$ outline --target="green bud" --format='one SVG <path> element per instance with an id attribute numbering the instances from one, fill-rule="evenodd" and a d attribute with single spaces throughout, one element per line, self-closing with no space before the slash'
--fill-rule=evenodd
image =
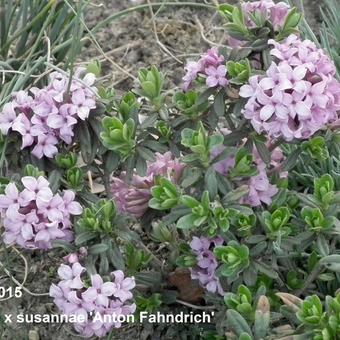
<path id="1" fill-rule="evenodd" d="M 251 229 L 255 226 L 256 222 L 256 217 L 254 214 L 248 215 L 243 214 L 238 212 L 232 220 L 232 223 L 237 229 L 241 236 L 246 236 L 250 234 Z"/>
<path id="2" fill-rule="evenodd" d="M 138 110 L 140 106 L 136 98 L 136 97 L 132 92 L 128 92 L 122 99 L 118 106 L 118 111 L 122 117 L 124 121 L 125 121 L 132 117 Z"/>
<path id="3" fill-rule="evenodd" d="M 195 155 L 189 155 L 183 158 L 183 162 L 189 162 L 197 160 L 200 160 L 205 167 L 209 166 L 210 160 L 210 153 L 213 148 L 222 144 L 224 139 L 223 135 L 215 135 L 209 136 L 202 123 L 200 122 L 196 131 L 188 128 L 183 129 L 181 135 L 181 144 L 186 147 L 190 149 Z"/>
<path id="4" fill-rule="evenodd" d="M 126 263 L 129 270 L 133 272 L 136 272 L 142 269 L 151 259 L 151 255 L 146 253 L 142 250 L 138 249 L 133 245 L 131 244 L 127 244 L 126 249 L 126 255 L 127 259 Z"/>
<path id="5" fill-rule="evenodd" d="M 188 268 L 196 266 L 197 262 L 197 259 L 195 255 L 182 255 L 177 258 L 176 263 L 178 266 Z"/>
<path id="6" fill-rule="evenodd" d="M 164 76 L 154 65 L 149 70 L 145 68 L 139 69 L 138 77 L 141 88 L 142 95 L 149 99 L 158 111 L 162 107 L 164 102 L 164 98 L 161 94 L 163 89 L 164 80 Z"/>
<path id="7" fill-rule="evenodd" d="M 23 172 L 24 174 L 24 176 L 29 176 L 37 178 L 40 176 L 44 176 L 44 172 L 39 170 L 38 168 L 33 166 L 32 164 L 27 164 L 29 165 L 26 165 Z"/>
<path id="8" fill-rule="evenodd" d="M 228 75 L 230 79 L 230 82 L 237 85 L 241 85 L 247 83 L 248 80 L 251 74 L 251 68 L 250 63 L 248 59 L 244 59 L 244 60 L 237 62 L 232 61 L 228 61 L 227 64 Z"/>
<path id="9" fill-rule="evenodd" d="M 233 169 L 230 172 L 231 177 L 242 177 L 246 176 L 248 177 L 256 175 L 258 171 L 257 168 L 254 163 L 253 154 L 249 153 L 244 147 L 237 152 L 235 160 L 235 165 Z"/>
<path id="10" fill-rule="evenodd" d="M 299 320 L 304 324 L 313 326 L 320 325 L 325 317 L 325 312 L 323 311 L 323 307 L 321 302 L 318 296 L 317 295 L 313 295 L 308 297 L 303 301 L 301 306 L 299 310 L 296 315 Z"/>
<path id="11" fill-rule="evenodd" d="M 152 235 L 151 235 L 153 240 L 160 243 L 166 242 L 171 243 L 173 240 L 173 235 L 171 231 L 169 229 L 167 225 L 161 221 L 156 223 L 155 222 L 152 226 L 153 228 Z"/>
<path id="12" fill-rule="evenodd" d="M 279 236 L 288 235 L 290 231 L 290 229 L 287 224 L 291 216 L 289 209 L 285 207 L 282 207 L 277 209 L 272 213 L 265 211 L 262 213 L 263 219 L 264 217 L 264 222 L 270 234 L 275 237 Z"/>
<path id="13" fill-rule="evenodd" d="M 180 197 L 180 193 L 177 187 L 169 180 L 165 178 L 161 177 L 156 179 L 156 185 L 151 188 L 151 193 L 153 198 L 149 202 L 149 207 L 156 210 L 169 210 L 177 205 Z"/>
<path id="14" fill-rule="evenodd" d="M 254 315 L 253 314 L 254 310 L 253 309 L 253 299 L 252 294 L 249 289 L 245 286 L 244 285 L 240 285 L 238 289 L 237 294 L 231 293 L 226 293 L 224 297 L 224 301 L 228 308 L 237 310 L 244 317 L 249 320 L 253 319 Z"/>
<path id="15" fill-rule="evenodd" d="M 227 4 L 221 4 L 223 5 L 219 5 L 218 10 L 221 15 L 228 21 L 232 21 L 232 16 L 234 8 L 234 6 Z"/>
<path id="16" fill-rule="evenodd" d="M 324 137 L 320 136 L 317 136 L 308 141 L 302 143 L 302 149 L 310 156 L 314 159 L 321 160 L 325 160 L 329 158 L 329 153 Z"/>
<path id="17" fill-rule="evenodd" d="M 84 181 L 83 176 L 84 176 L 83 172 L 80 168 L 76 167 L 75 167 L 68 169 L 66 173 L 66 180 L 69 187 L 74 189 L 77 190 L 81 190 L 83 187 L 83 183 Z"/>
<path id="18" fill-rule="evenodd" d="M 134 120 L 130 118 L 123 124 L 118 118 L 114 117 L 103 117 L 102 123 L 104 130 L 100 135 L 104 146 L 110 150 L 117 152 L 124 160 L 131 155 L 134 150 L 135 146 L 135 124 Z"/>
<path id="19" fill-rule="evenodd" d="M 314 180 L 314 196 L 322 203 L 326 205 L 330 204 L 333 199 L 335 194 L 334 191 L 334 181 L 332 177 L 328 174 L 324 174 L 321 178 L 317 179 Z"/>
<path id="20" fill-rule="evenodd" d="M 304 278 L 302 274 L 297 271 L 293 270 L 290 270 L 287 275 L 287 283 L 290 288 L 294 290 L 294 289 L 298 289 L 302 287 L 303 286 Z"/>
<path id="21" fill-rule="evenodd" d="M 147 298 L 140 295 L 139 294 L 136 298 L 137 309 L 140 311 L 145 311 L 149 313 L 156 312 L 162 304 L 161 295 L 162 294 L 156 293 L 154 294 Z"/>
<path id="22" fill-rule="evenodd" d="M 81 228 L 91 230 L 95 232 L 103 232 L 107 234 L 111 234 L 115 231 L 116 215 L 117 210 L 114 201 L 102 199 L 96 203 L 85 209 L 83 213 L 78 221 L 78 224 Z"/>
<path id="23" fill-rule="evenodd" d="M 215 256 L 223 263 L 220 269 L 220 274 L 229 278 L 234 281 L 242 271 L 249 266 L 249 251 L 248 247 L 244 245 L 240 245 L 237 241 L 230 241 L 227 246 L 221 246 L 215 247 L 214 252 Z"/>
<path id="24" fill-rule="evenodd" d="M 70 153 L 64 154 L 57 154 L 56 158 L 55 158 L 57 165 L 61 168 L 65 169 L 69 169 L 75 166 L 77 162 L 77 156 L 75 153 L 71 152 Z"/>
<path id="25" fill-rule="evenodd" d="M 158 121 L 156 125 L 156 127 L 159 132 L 161 137 L 160 141 L 164 140 L 162 141 L 169 141 L 169 140 L 172 136 L 173 135 L 172 131 L 171 126 L 169 126 L 166 122 L 162 121 Z"/>
<path id="26" fill-rule="evenodd" d="M 100 77 L 101 73 L 101 63 L 97 60 L 96 60 L 87 65 L 87 72 L 92 73 L 97 77 Z"/>
<path id="27" fill-rule="evenodd" d="M 191 214 L 181 217 L 177 222 L 177 228 L 184 229 L 188 229 L 200 226 L 204 224 L 208 221 L 212 214 L 210 203 L 209 195 L 209 191 L 204 191 L 202 195 L 201 202 L 192 197 L 184 194 L 181 198 L 181 203 L 185 205 L 190 208 L 191 208 L 192 212 Z"/>
<path id="28" fill-rule="evenodd" d="M 199 105 L 199 95 L 197 92 L 193 91 L 189 91 L 185 93 L 179 92 L 175 94 L 174 99 L 177 107 L 181 112 L 181 113 L 185 115 L 189 118 L 192 119 L 196 119 L 208 110 L 209 105 L 208 101 L 203 104 Z"/>
<path id="29" fill-rule="evenodd" d="M 328 230 L 332 229 L 335 223 L 335 217 L 331 216 L 332 217 L 324 217 L 324 216 L 320 209 L 316 208 L 304 207 L 301 212 L 301 215 L 303 219 L 304 219 L 308 226 L 311 231 L 316 232 L 328 231 Z"/>

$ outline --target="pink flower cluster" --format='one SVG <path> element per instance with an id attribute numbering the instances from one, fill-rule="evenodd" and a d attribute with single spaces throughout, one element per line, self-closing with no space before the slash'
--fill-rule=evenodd
<path id="1" fill-rule="evenodd" d="M 199 75 L 206 77 L 206 82 L 207 86 L 212 88 L 218 86 L 226 87 L 229 83 L 227 77 L 227 69 L 225 63 L 225 59 L 223 55 L 220 55 L 217 48 L 213 47 L 204 54 L 201 57 L 197 62 L 188 62 L 185 68 L 187 72 L 183 79 L 183 87 L 186 92 L 191 85 L 194 80 L 196 80 Z"/>
<path id="2" fill-rule="evenodd" d="M 223 244 L 223 239 L 219 237 L 213 239 L 209 239 L 202 236 L 200 238 L 196 237 L 193 237 L 190 246 L 197 259 L 197 264 L 195 268 L 191 268 L 191 278 L 199 281 L 200 285 L 201 285 L 208 291 L 214 293 L 218 292 L 221 296 L 225 294 L 218 278 L 215 274 L 215 272 L 218 266 L 218 262 L 213 252 L 213 247 L 219 246 Z"/>
<path id="3" fill-rule="evenodd" d="M 134 297 L 131 291 L 135 286 L 135 281 L 133 277 L 129 277 L 125 278 L 123 272 L 118 270 L 111 273 L 111 279 L 105 282 L 99 274 L 91 275 L 91 283 L 87 285 L 86 268 L 82 267 L 80 263 L 76 262 L 70 266 L 62 264 L 58 270 L 58 275 L 61 280 L 57 285 L 52 284 L 50 288 L 50 296 L 54 298 L 54 302 L 61 312 L 66 315 L 76 316 L 78 321 L 83 321 L 74 324 L 76 331 L 86 338 L 94 336 L 103 337 L 109 333 L 114 328 L 121 328 L 121 323 L 117 320 L 122 315 L 130 315 L 134 313 L 136 309 L 136 304 L 128 302 Z M 105 319 L 105 315 L 110 316 Z"/>
<path id="4" fill-rule="evenodd" d="M 335 121 L 338 116 L 337 112 L 340 108 L 340 83 L 334 78 L 335 72 L 335 66 L 323 50 L 317 48 L 314 43 L 308 40 L 301 41 L 296 35 L 290 35 L 284 43 L 278 43 L 273 40 L 268 42 L 275 47 L 271 50 L 271 54 L 278 60 L 272 63 L 264 76 L 254 75 L 249 80 L 249 85 L 242 86 L 240 90 L 240 97 L 249 98 L 243 111 L 244 116 L 250 120 L 255 130 L 259 133 L 265 132 L 270 137 L 275 139 L 281 137 L 288 141 L 295 139 L 307 139 L 320 129 L 324 128 L 326 124 Z"/>
<path id="5" fill-rule="evenodd" d="M 6 186 L 5 193 L 0 195 L 0 206 L 4 229 L 4 242 L 9 245 L 17 244 L 25 248 L 38 249 L 47 249 L 52 248 L 52 241 L 60 239 L 69 241 L 73 241 L 73 234 L 71 220 L 71 215 L 80 215 L 82 212 L 82 208 L 79 203 L 74 201 L 75 193 L 69 190 L 64 191 L 62 196 L 58 194 L 53 194 L 49 186 L 48 180 L 41 176 L 37 178 L 26 176 L 21 179 L 23 186 L 23 190 L 19 191 L 17 187 L 14 183 L 10 183 Z"/>
<path id="6" fill-rule="evenodd" d="M 276 3 L 271 0 L 259 0 L 261 1 L 246 2 L 242 2 L 241 7 L 245 17 L 245 23 L 248 28 L 253 28 L 258 26 L 254 20 L 255 16 L 257 18 L 261 17 L 263 22 L 268 21 L 271 23 L 275 31 L 279 32 L 283 27 L 290 10 L 290 6 L 283 2 Z M 229 36 L 228 43 L 229 41 L 229 46 L 234 48 L 238 47 L 242 47 L 246 42 L 230 37 Z"/>
<path id="7" fill-rule="evenodd" d="M 112 188 L 113 198 L 117 204 L 118 210 L 122 213 L 128 213 L 138 218 L 144 214 L 148 208 L 148 203 L 151 198 L 151 189 L 154 185 L 156 176 L 162 176 L 177 182 L 181 175 L 184 168 L 184 164 L 181 164 L 178 160 L 173 158 L 171 152 L 166 152 L 165 154 L 155 153 L 156 159 L 154 163 L 148 162 L 147 174 L 143 177 L 134 174 L 130 184 L 126 183 L 125 175 L 124 171 L 119 178 L 117 177 L 112 177 Z"/>
<path id="8" fill-rule="evenodd" d="M 50 76 L 49 85 L 41 89 L 37 88 L 31 88 L 29 92 L 24 91 L 20 91 L 14 94 L 11 102 L 5 104 L 0 116 L 0 129 L 3 135 L 7 135 L 10 129 L 19 133 L 22 139 L 21 149 L 33 146 L 32 154 L 39 158 L 45 156 L 51 158 L 58 152 L 57 143 L 64 142 L 71 145 L 74 134 L 74 127 L 77 123 L 79 119 L 84 120 L 88 117 L 90 110 L 96 108 L 96 89 L 93 85 L 95 80 L 94 74 L 90 73 L 85 74 L 84 68 L 80 68 L 75 72 L 68 94 L 69 77 L 57 72 L 53 72 Z"/>
<path id="9" fill-rule="evenodd" d="M 283 2 L 276 3 L 271 0 L 259 0 L 261 1 L 247 2 L 242 3 L 241 7 L 245 14 L 247 26 L 252 28 L 257 26 L 253 19 L 255 14 L 258 18 L 259 14 L 263 19 L 268 21 L 272 24 L 275 31 L 282 29 L 290 10 L 290 6 Z"/>

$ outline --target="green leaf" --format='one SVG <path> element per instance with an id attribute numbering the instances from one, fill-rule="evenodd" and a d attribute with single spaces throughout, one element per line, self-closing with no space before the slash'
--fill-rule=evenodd
<path id="1" fill-rule="evenodd" d="M 226 93 L 224 88 L 222 88 L 215 97 L 213 105 L 214 111 L 217 115 L 218 116 L 224 116 L 224 115 L 226 111 L 225 104 L 225 99 Z"/>
<path id="2" fill-rule="evenodd" d="M 271 160 L 271 154 L 267 147 L 265 143 L 258 140 L 259 139 L 254 138 L 253 140 L 255 144 L 257 150 L 262 160 L 267 164 L 269 164 Z"/>
<path id="3" fill-rule="evenodd" d="M 193 214 L 189 214 L 182 217 L 178 220 L 176 226 L 180 229 L 188 229 L 192 228 L 197 217 Z"/>
<path id="4" fill-rule="evenodd" d="M 257 270 L 271 278 L 276 279 L 278 278 L 278 273 L 275 271 L 269 266 L 268 265 L 261 262 L 256 261 L 255 264 L 255 266 Z"/>
<path id="5" fill-rule="evenodd" d="M 106 252 L 109 248 L 109 246 L 108 245 L 104 243 L 102 243 L 94 245 L 89 248 L 89 253 L 93 255 L 100 254 Z"/>
<path id="6" fill-rule="evenodd" d="M 209 192 L 210 197 L 213 201 L 217 195 L 218 189 L 216 174 L 216 173 L 213 167 L 209 167 L 205 175 L 205 187 Z"/>
<path id="7" fill-rule="evenodd" d="M 87 231 L 80 233 L 75 239 L 75 243 L 78 247 L 79 246 L 87 242 L 92 239 L 94 239 L 97 235 L 91 231 Z"/>
<path id="8" fill-rule="evenodd" d="M 241 333 L 246 333 L 252 336 L 253 336 L 251 329 L 248 324 L 247 321 L 243 318 L 241 314 L 236 311 L 232 309 L 229 309 L 226 314 L 227 318 L 227 323 L 230 328 L 236 335 L 240 336 L 243 334 Z"/>

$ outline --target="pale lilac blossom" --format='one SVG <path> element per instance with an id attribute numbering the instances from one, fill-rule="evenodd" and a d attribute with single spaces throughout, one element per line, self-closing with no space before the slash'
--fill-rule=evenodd
<path id="1" fill-rule="evenodd" d="M 120 270 L 112 272 L 109 280 L 105 280 L 98 274 L 90 275 L 90 284 L 84 283 L 88 281 L 88 276 L 85 268 L 78 262 L 74 262 L 72 266 L 62 264 L 59 269 L 58 273 L 60 280 L 57 285 L 53 283 L 50 288 L 50 294 L 61 313 L 68 315 L 72 315 L 81 316 L 84 322 L 78 322 L 73 324 L 76 331 L 83 337 L 87 338 L 95 336 L 100 337 L 104 337 L 114 328 L 121 328 L 121 322 L 103 322 L 96 316 L 114 315 L 118 316 L 123 315 L 132 315 L 136 309 L 136 305 L 131 302 L 133 296 L 132 291 L 135 286 L 135 281 L 133 277 L 124 277 L 124 273 Z"/>
<path id="2" fill-rule="evenodd" d="M 246 2 L 242 3 L 241 7 L 245 15 L 246 23 L 248 27 L 252 28 L 257 26 L 253 19 L 253 15 L 262 17 L 263 21 L 270 21 L 273 26 L 275 31 L 279 31 L 283 26 L 288 15 L 291 7 L 283 2 L 276 3 L 271 0 L 259 0 L 261 1 Z"/>
<path id="3" fill-rule="evenodd" d="M 227 72 L 224 56 L 220 54 L 217 48 L 213 47 L 204 54 L 201 57 L 197 62 L 189 61 L 185 68 L 187 72 L 183 78 L 183 88 L 186 92 L 190 87 L 191 85 L 200 75 L 206 78 L 206 83 L 208 87 L 216 87 L 218 86 L 225 87 L 228 85 Z"/>
<path id="4" fill-rule="evenodd" d="M 73 235 L 71 217 L 82 213 L 82 209 L 79 203 L 74 201 L 75 195 L 68 190 L 64 191 L 61 195 L 57 194 L 53 194 L 49 186 L 49 182 L 44 177 L 40 176 L 36 178 L 30 176 L 26 176 L 21 179 L 22 186 L 20 191 L 14 183 L 10 183 L 6 186 L 4 194 L 0 194 L 0 208 L 4 229 L 3 235 L 5 244 L 10 245 L 17 244 L 23 248 L 36 249 L 48 249 L 52 248 L 52 241 L 57 240 L 73 241 Z"/>
<path id="5" fill-rule="evenodd" d="M 276 58 L 267 71 L 265 76 L 254 76 L 249 79 L 249 84 L 242 86 L 240 90 L 240 96 L 248 99 L 243 111 L 243 115 L 250 120 L 255 130 L 259 133 L 265 132 L 271 139 L 283 138 L 288 141 L 295 139 L 306 139 L 337 119 L 340 108 L 340 84 L 335 78 L 335 66 L 328 56 L 312 42 L 308 40 L 301 41 L 296 35 L 290 35 L 283 44 L 269 39 L 270 44 L 274 46 L 270 53 Z"/>
<path id="6" fill-rule="evenodd" d="M 217 293 L 221 295 L 225 293 L 218 278 L 215 273 L 218 266 L 218 262 L 213 252 L 213 247 L 219 246 L 223 244 L 223 239 L 219 237 L 213 239 L 209 239 L 203 236 L 199 237 L 194 236 L 190 244 L 193 253 L 196 257 L 197 263 L 195 267 L 190 269 L 192 279 L 198 280 L 199 284 L 203 287 L 208 291 L 212 293 Z"/>
<path id="7" fill-rule="evenodd" d="M 32 154 L 38 158 L 46 157 L 52 158 L 58 153 L 58 144 L 61 142 L 68 144 L 72 143 L 74 135 L 74 127 L 79 121 L 87 119 L 91 110 L 96 108 L 96 96 L 97 90 L 94 86 L 95 76 L 82 68 L 76 70 L 71 83 L 70 89 L 70 93 L 67 93 L 69 82 L 69 77 L 58 72 L 54 72 L 50 75 L 49 84 L 42 89 L 34 87 L 27 91 L 14 92 L 12 101 L 4 105 L 3 109 L 0 115 L 0 129 L 2 133 L 6 135 L 12 131 L 19 133 L 22 139 L 22 149 L 33 146 Z"/>
<path id="8" fill-rule="evenodd" d="M 147 210 L 149 201 L 152 197 L 151 193 L 151 189 L 155 184 L 155 178 L 158 176 L 166 177 L 175 183 L 178 182 L 182 174 L 184 168 L 184 164 L 179 162 L 180 161 L 172 156 L 171 152 L 167 152 L 163 154 L 155 153 L 156 161 L 147 163 L 147 172 L 146 176 L 140 176 L 136 174 L 133 174 L 131 182 L 127 184 L 126 177 L 126 173 L 122 171 L 120 177 L 112 177 L 112 190 L 113 198 L 117 205 L 119 212 L 131 214 L 137 218 L 142 217 Z"/>

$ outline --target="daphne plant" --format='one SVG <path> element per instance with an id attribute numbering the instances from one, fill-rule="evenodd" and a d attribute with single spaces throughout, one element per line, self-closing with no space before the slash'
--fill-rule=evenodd
<path id="1" fill-rule="evenodd" d="M 179 308 L 192 317 L 191 309 L 212 309 L 215 313 L 209 325 L 202 324 L 198 331 L 189 322 L 169 329 L 161 325 L 142 323 L 143 333 L 162 338 L 200 338 L 228 340 L 263 340 L 295 338 L 337 340 L 339 332 L 339 266 L 340 140 L 339 134 L 340 86 L 337 76 L 339 72 L 327 52 L 335 53 L 336 35 L 323 34 L 321 44 L 306 39 L 312 33 L 298 27 L 302 14 L 285 3 L 262 0 L 232 5 L 223 3 L 218 9 L 226 22 L 227 46 L 212 47 L 185 65 L 182 89 L 170 87 L 178 81 L 168 78 L 156 66 L 141 69 L 132 89 L 112 88 L 101 74 L 105 69 L 95 62 L 78 71 L 69 63 L 69 70 L 58 69 L 46 80 L 44 75 L 34 79 L 36 88 L 13 82 L 17 75 L 4 72 L 4 90 L 0 90 L 1 103 L 0 128 L 0 203 L 4 242 L 9 245 L 24 247 L 26 256 L 53 248 L 57 258 L 69 262 L 58 269 L 59 283 L 51 287 L 51 294 L 60 313 L 83 315 L 87 321 L 75 325 L 76 331 L 83 337 L 122 337 L 113 329 L 121 327 L 120 323 L 92 322 L 94 313 L 130 315 L 136 311 L 173 313 Z M 202 3 L 165 2 L 164 6 L 186 6 L 213 7 Z M 16 49 L 1 46 L 2 56 L 16 55 Z M 5 255 L 13 253 L 12 247 L 2 247 Z M 23 78 L 30 78 L 30 70 L 25 66 Z M 51 60 L 60 60 L 53 50 Z M 147 6 L 141 5 L 132 10 L 144 10 Z M 55 27 L 41 32 L 55 31 Z M 31 34 L 29 26 L 24 33 Z"/>
<path id="2" fill-rule="evenodd" d="M 316 179 L 314 181 L 314 195 L 316 198 L 322 205 L 327 207 L 334 199 L 334 181 L 333 179 L 330 175 L 326 174 L 321 177 L 322 178 Z"/>
<path id="3" fill-rule="evenodd" d="M 320 136 L 317 136 L 308 141 L 303 142 L 302 145 L 302 149 L 315 159 L 324 160 L 328 159 L 329 157 L 329 152 L 324 137 Z"/>
<path id="4" fill-rule="evenodd" d="M 153 187 L 151 189 L 152 198 L 149 202 L 149 207 L 153 209 L 160 210 L 166 210 L 170 209 L 178 204 L 180 197 L 180 193 L 178 189 L 172 182 L 165 178 L 159 177 L 161 178 L 156 179 L 155 184 L 157 184 Z"/>
<path id="5" fill-rule="evenodd" d="M 239 313 L 248 319 L 254 319 L 254 314 L 253 297 L 251 292 L 246 286 L 242 285 L 241 284 L 238 288 L 238 289 L 236 294 L 232 293 L 226 293 L 224 297 L 224 301 L 228 308 L 237 310 Z"/>
<path id="6" fill-rule="evenodd" d="M 282 207 L 277 209 L 272 213 L 271 213 L 267 211 L 263 212 L 263 216 L 264 222 L 267 228 L 270 236 L 271 237 L 277 238 L 278 237 L 282 237 L 289 234 L 291 230 L 288 223 L 291 216 L 289 209 L 285 207 Z"/>
<path id="7" fill-rule="evenodd" d="M 114 220 L 116 216 L 116 207 L 114 201 L 104 200 L 100 200 L 94 205 L 90 207 L 85 209 L 82 215 L 78 221 L 79 228 L 86 230 L 90 230 L 94 232 L 108 233 L 109 234 L 114 231 Z"/>
<path id="8" fill-rule="evenodd" d="M 187 162 L 200 161 L 203 166 L 207 167 L 210 162 L 210 155 L 212 150 L 223 143 L 223 136 L 217 134 L 209 136 L 202 123 L 200 122 L 196 131 L 188 128 L 184 129 L 181 134 L 182 139 L 181 141 L 182 145 L 190 149 L 194 153 L 184 158 L 184 161 Z"/>
<path id="9" fill-rule="evenodd" d="M 193 120 L 195 120 L 202 115 L 208 110 L 209 106 L 210 105 L 206 102 L 200 104 L 199 98 L 199 93 L 192 90 L 184 93 L 183 92 L 179 92 L 175 94 L 174 99 L 177 107 L 184 115 Z"/>
<path id="10" fill-rule="evenodd" d="M 163 107 L 164 98 L 162 95 L 163 86 L 164 82 L 164 75 L 153 65 L 149 70 L 144 68 L 139 71 L 138 77 L 141 88 L 142 95 L 148 98 L 150 102 L 154 105 L 155 109 L 158 110 Z"/>
<path id="11" fill-rule="evenodd" d="M 236 62 L 231 60 L 227 62 L 227 66 L 228 74 L 230 79 L 230 83 L 237 85 L 241 85 L 247 82 L 252 72 L 250 63 L 248 59 L 247 59 Z"/>
<path id="12" fill-rule="evenodd" d="M 102 122 L 103 126 L 103 131 L 100 135 L 104 145 L 110 150 L 115 151 L 121 156 L 123 160 L 130 156 L 133 152 L 135 147 L 135 125 L 134 121 L 130 118 L 124 123 L 116 117 L 105 117 Z"/>
<path id="13" fill-rule="evenodd" d="M 214 249 L 214 253 L 219 260 L 221 260 L 222 265 L 219 269 L 220 275 L 229 278 L 230 282 L 235 281 L 243 270 L 249 266 L 249 251 L 248 247 L 244 245 L 240 245 L 237 241 L 230 241 L 227 246 L 219 246 Z"/>

